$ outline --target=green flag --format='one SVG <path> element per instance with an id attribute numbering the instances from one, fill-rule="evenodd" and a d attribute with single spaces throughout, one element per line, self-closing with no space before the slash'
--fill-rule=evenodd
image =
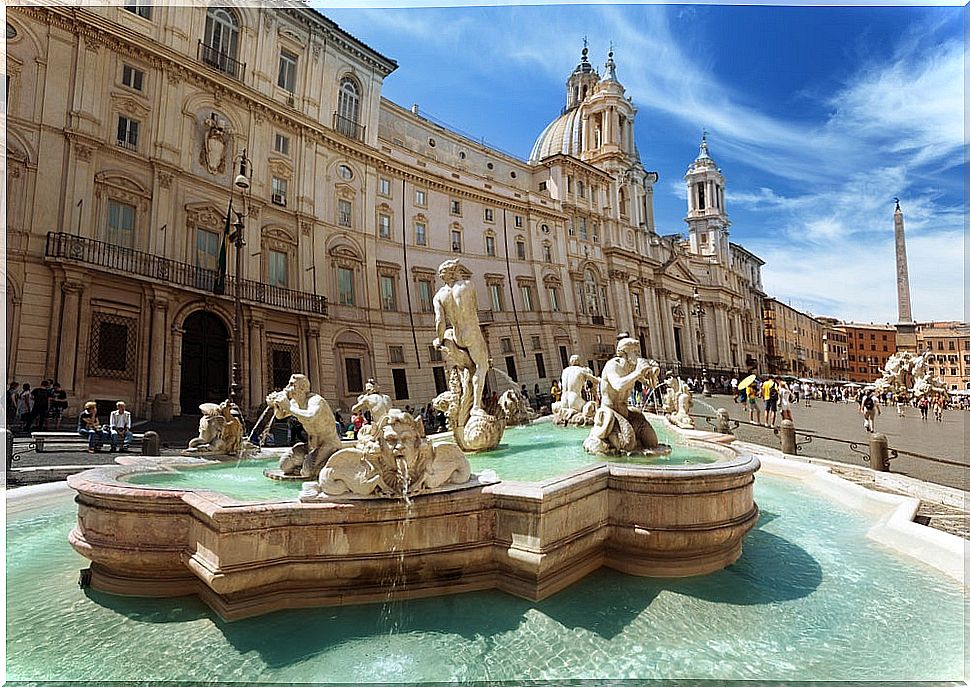
<path id="1" fill-rule="evenodd" d="M 230 240 L 232 208 L 232 199 L 230 198 L 226 219 L 218 260 L 218 272 L 214 283 L 213 292 L 218 295 L 224 294 L 226 289 L 227 263 L 228 249 Z"/>

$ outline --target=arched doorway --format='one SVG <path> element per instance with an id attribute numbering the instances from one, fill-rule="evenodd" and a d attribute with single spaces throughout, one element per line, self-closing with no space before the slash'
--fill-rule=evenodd
<path id="1" fill-rule="evenodd" d="M 199 311 L 188 316 L 184 323 L 182 340 L 180 405 L 183 414 L 199 414 L 199 404 L 205 402 L 220 402 L 227 397 L 229 384 L 229 336 L 226 327 L 218 317 L 209 312 Z"/>

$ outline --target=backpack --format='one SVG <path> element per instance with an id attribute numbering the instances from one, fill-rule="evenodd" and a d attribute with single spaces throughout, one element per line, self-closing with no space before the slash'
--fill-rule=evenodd
<path id="1" fill-rule="evenodd" d="M 867 396 L 863 402 L 863 406 L 865 410 L 871 410 L 874 408 L 874 404 L 873 400 L 871 396 Z"/>
<path id="2" fill-rule="evenodd" d="M 769 400 L 778 400 L 779 394 L 777 383 L 773 383 L 769 390 Z"/>

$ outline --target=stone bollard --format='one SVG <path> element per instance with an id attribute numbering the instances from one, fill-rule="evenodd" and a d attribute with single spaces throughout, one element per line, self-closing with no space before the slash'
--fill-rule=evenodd
<path id="1" fill-rule="evenodd" d="M 720 408 L 716 410 L 716 429 L 719 433 L 726 434 L 732 434 L 730 416 L 728 412 L 725 408 Z"/>
<path id="2" fill-rule="evenodd" d="M 160 456 L 160 439 L 158 434 L 153 431 L 148 431 L 144 433 L 141 450 L 142 455 L 151 456 Z"/>
<path id="3" fill-rule="evenodd" d="M 890 472 L 889 460 L 888 439 L 883 433 L 873 433 L 870 438 L 869 444 L 870 462 L 870 466 L 873 470 L 885 472 Z"/>
<path id="4" fill-rule="evenodd" d="M 793 421 L 786 419 L 781 422 L 780 427 L 781 449 L 783 454 L 792 455 L 797 455 L 795 427 Z"/>

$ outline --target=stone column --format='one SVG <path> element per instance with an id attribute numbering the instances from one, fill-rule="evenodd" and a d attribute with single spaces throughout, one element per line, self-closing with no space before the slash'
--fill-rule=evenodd
<path id="1" fill-rule="evenodd" d="M 320 332 L 318 328 L 314 327 L 308 327 L 306 337 L 308 349 L 308 374 L 310 378 L 312 387 L 316 389 L 320 389 L 322 384 L 322 372 L 320 364 Z"/>
<path id="2" fill-rule="evenodd" d="M 182 341 L 184 330 L 179 326 L 173 323 L 171 327 L 172 355 L 170 394 L 173 411 L 177 411 L 177 414 L 181 414 L 181 403 L 180 398 L 182 369 L 181 365 L 182 353 Z"/>
<path id="3" fill-rule="evenodd" d="M 662 326 L 657 305 L 656 294 L 649 284 L 646 284 L 643 290 L 644 298 L 643 302 L 648 326 L 648 332 L 651 354 L 655 358 L 660 359 L 664 359 L 666 355 L 662 341 Z"/>
<path id="4" fill-rule="evenodd" d="M 61 286 L 63 294 L 63 304 L 60 325 L 59 352 L 56 377 L 69 394 L 75 392 L 78 382 L 76 372 L 79 340 L 80 302 L 84 287 L 82 283 L 74 281 L 65 281 Z"/>
<path id="5" fill-rule="evenodd" d="M 663 346 L 663 354 L 667 361 L 672 361 L 676 360 L 676 348 L 673 333 L 673 323 L 669 308 L 668 298 L 669 294 L 666 290 L 658 289 L 654 305 L 658 308 L 660 326 L 661 330 L 660 335 Z"/>
<path id="6" fill-rule="evenodd" d="M 167 335 L 168 331 L 166 327 L 168 301 L 163 298 L 150 299 L 151 313 L 150 364 L 148 390 L 149 401 L 157 394 L 165 393 L 165 364 L 167 357 Z"/>
<path id="7" fill-rule="evenodd" d="M 255 406 L 262 402 L 269 390 L 264 387 L 263 358 L 265 321 L 255 315 L 249 319 L 249 347 L 249 373 L 248 377 L 249 389 L 249 396 L 251 403 Z"/>

